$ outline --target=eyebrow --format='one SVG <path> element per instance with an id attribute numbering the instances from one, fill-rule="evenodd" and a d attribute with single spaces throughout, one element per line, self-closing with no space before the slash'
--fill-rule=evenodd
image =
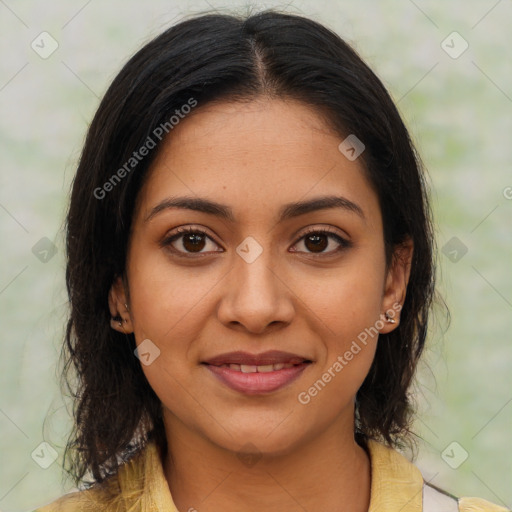
<path id="1" fill-rule="evenodd" d="M 354 202 L 342 196 L 321 196 L 310 200 L 288 203 L 282 206 L 278 214 L 278 221 L 280 222 L 306 214 L 315 211 L 338 208 L 356 214 L 364 220 L 366 220 L 362 208 Z M 189 196 L 171 197 L 165 199 L 152 208 L 144 221 L 147 222 L 163 211 L 169 209 L 186 209 L 200 212 L 216 216 L 220 218 L 231 222 L 235 222 L 235 217 L 233 211 L 230 207 L 208 199 Z"/>

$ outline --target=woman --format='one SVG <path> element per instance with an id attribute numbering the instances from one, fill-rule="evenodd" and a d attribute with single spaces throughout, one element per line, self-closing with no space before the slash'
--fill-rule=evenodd
<path id="1" fill-rule="evenodd" d="M 293 15 L 267 11 L 245 18 L 213 14 L 191 18 L 167 30 L 135 54 L 111 84 L 91 124 L 73 186 L 67 226 L 67 283 L 72 308 L 66 336 L 66 368 L 77 372 L 75 428 L 66 447 L 67 469 L 81 490 L 64 496 L 39 511 L 115 510 L 228 512 L 236 510 L 467 511 L 497 511 L 506 509 L 476 498 L 456 498 L 425 483 L 418 469 L 395 449 L 411 444 L 409 388 L 424 345 L 434 290 L 433 235 L 421 164 L 402 121 L 382 83 L 343 40 L 319 23 Z"/>

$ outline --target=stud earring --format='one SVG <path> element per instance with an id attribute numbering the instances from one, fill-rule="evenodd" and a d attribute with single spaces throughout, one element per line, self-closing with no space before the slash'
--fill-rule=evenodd
<path id="1" fill-rule="evenodd" d="M 118 327 L 122 327 L 122 323 L 123 321 L 122 317 L 118 314 L 116 316 L 112 316 L 111 318 L 111 322 L 118 322 L 116 323 L 120 326 Z"/>
<path id="2" fill-rule="evenodd" d="M 127 304 L 125 302 L 124 306 L 125 305 L 127 311 L 129 311 L 129 308 Z"/>
<path id="3" fill-rule="evenodd" d="M 395 324 L 396 322 L 396 320 L 388 314 L 388 312 L 385 313 L 385 318 L 388 323 Z"/>

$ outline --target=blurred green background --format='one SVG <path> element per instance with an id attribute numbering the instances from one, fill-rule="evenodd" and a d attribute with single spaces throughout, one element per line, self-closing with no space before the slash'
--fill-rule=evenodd
<path id="1" fill-rule="evenodd" d="M 512 269 L 512 118 L 511 1 L 359 1 L 297 0 L 291 3 L 216 1 L 136 2 L 132 0 L 46 2 L 1 0 L 0 6 L 0 233 L 2 242 L 0 278 L 1 353 L 0 386 L 0 511 L 26 511 L 53 500 L 72 487 L 61 487 L 60 463 L 70 422 L 58 385 L 58 358 L 66 312 L 62 227 L 69 188 L 87 127 L 103 93 L 124 62 L 149 39 L 185 16 L 212 8 L 242 12 L 276 7 L 317 19 L 351 42 L 388 87 L 405 119 L 428 169 L 437 228 L 439 287 L 452 313 L 452 324 L 446 332 L 441 309 L 434 322 L 415 392 L 420 413 L 414 427 L 423 439 L 416 462 L 427 479 L 457 495 L 477 496 L 512 507 Z M 58 459 L 45 470 L 35 463 L 45 441 L 53 448 Z"/>

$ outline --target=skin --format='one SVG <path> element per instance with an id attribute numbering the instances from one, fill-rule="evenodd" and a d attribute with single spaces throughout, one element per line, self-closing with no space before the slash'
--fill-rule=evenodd
<path id="1" fill-rule="evenodd" d="M 298 393 L 308 390 L 366 328 L 374 326 L 384 312 L 404 302 L 413 245 L 398 247 L 389 269 L 385 259 L 382 219 L 377 196 L 366 176 L 361 160 L 350 161 L 337 149 L 343 138 L 329 129 L 324 121 L 312 108 L 291 100 L 261 98 L 247 103 L 222 102 L 198 107 L 175 127 L 163 145 L 138 196 L 128 253 L 125 286 L 120 278 L 114 282 L 109 296 L 111 313 L 123 316 L 123 328 L 113 321 L 112 328 L 134 333 L 137 344 L 148 338 L 160 349 L 160 356 L 142 369 L 161 402 L 170 452 L 163 455 L 164 472 L 176 505 L 181 512 L 193 507 L 201 512 L 338 510 L 367 511 L 370 501 L 370 462 L 366 451 L 354 441 L 354 398 L 371 366 L 379 336 L 375 336 L 306 406 L 298 402 Z M 255 353 L 274 349 L 297 353 L 313 361 L 297 380 L 274 392 L 257 396 L 239 393 L 220 383 L 200 361 L 235 349 Z M 359 206 L 365 217 L 343 208 L 322 209 L 278 223 L 277 214 L 282 204 L 327 195 L 343 196 Z M 204 197 L 230 206 L 236 219 L 232 222 L 210 214 L 183 209 L 164 209 L 146 221 L 153 208 L 167 197 L 180 195 Z M 199 258 L 182 236 L 166 246 L 160 244 L 180 226 L 202 228 L 208 234 L 197 250 L 206 256 Z M 345 249 L 331 236 L 320 235 L 324 245 L 318 250 L 303 237 L 307 228 L 326 228 L 352 243 Z M 235 251 L 246 237 L 254 237 L 263 252 L 250 264 Z M 395 324 L 379 322 L 380 332 L 385 334 L 400 325 L 398 313 Z M 254 464 L 243 463 L 240 451 L 256 453 Z"/>

